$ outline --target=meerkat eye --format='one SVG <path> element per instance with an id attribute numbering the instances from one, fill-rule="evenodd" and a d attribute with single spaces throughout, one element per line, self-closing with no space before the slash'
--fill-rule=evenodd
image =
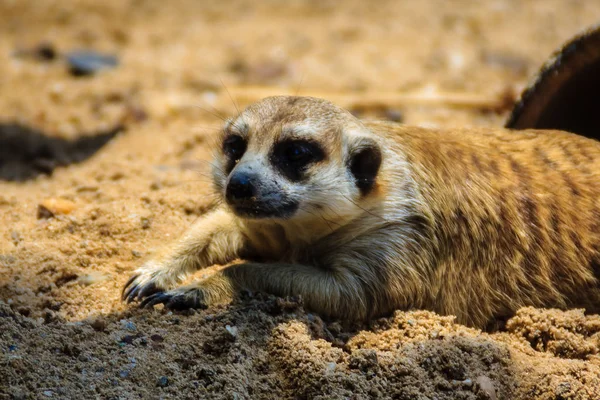
<path id="1" fill-rule="evenodd" d="M 245 140 L 241 136 L 237 135 L 229 135 L 223 142 L 223 153 L 231 159 L 237 162 L 241 159 L 246 150 L 247 144 Z"/>
<path id="2" fill-rule="evenodd" d="M 290 179 L 294 181 L 302 179 L 303 172 L 308 165 L 321 161 L 325 158 L 325 153 L 319 144 L 305 140 L 285 140 L 276 144 L 271 158 L 274 165 Z"/>
<path id="3" fill-rule="evenodd" d="M 314 156 L 311 147 L 306 144 L 308 143 L 296 142 L 290 142 L 285 149 L 285 158 L 289 161 L 296 164 L 305 164 L 311 161 Z"/>
<path id="4" fill-rule="evenodd" d="M 303 140 L 291 140 L 282 142 L 277 145 L 276 154 L 283 162 L 291 164 L 298 168 L 302 168 L 310 163 L 323 159 L 324 155 L 323 151 L 318 144 Z"/>

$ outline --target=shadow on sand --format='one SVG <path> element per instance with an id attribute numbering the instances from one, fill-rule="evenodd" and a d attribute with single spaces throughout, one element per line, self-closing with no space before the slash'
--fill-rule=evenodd
<path id="1" fill-rule="evenodd" d="M 74 140 L 67 140 L 55 137 L 51 137 L 38 130 L 12 122 L 0 123 L 0 179 L 8 181 L 24 181 L 32 179 L 42 174 L 51 175 L 55 168 L 84 161 L 94 154 L 120 132 L 124 129 L 124 125 L 117 125 L 107 130 L 94 133 L 82 133 Z"/>

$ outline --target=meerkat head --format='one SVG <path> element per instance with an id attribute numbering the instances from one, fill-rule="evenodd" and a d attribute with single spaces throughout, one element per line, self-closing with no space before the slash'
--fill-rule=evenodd
<path id="1" fill-rule="evenodd" d="M 250 106 L 238 116 L 225 124 L 214 164 L 213 175 L 215 187 L 238 217 L 252 219 L 305 220 L 326 218 L 335 221 L 346 219 L 365 211 L 365 204 L 378 193 L 378 177 L 383 153 L 376 137 L 348 112 L 324 100 L 307 97 L 278 96 L 267 98 Z"/>

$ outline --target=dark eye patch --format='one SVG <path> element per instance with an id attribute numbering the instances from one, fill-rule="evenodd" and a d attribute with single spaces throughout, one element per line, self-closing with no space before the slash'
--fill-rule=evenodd
<path id="1" fill-rule="evenodd" d="M 380 148 L 374 143 L 370 143 L 368 144 L 363 144 L 360 149 L 359 149 L 353 153 L 349 161 L 348 167 L 352 175 L 354 176 L 356 185 L 363 196 L 371 192 L 375 184 L 382 160 L 382 156 Z"/>
<path id="2" fill-rule="evenodd" d="M 316 142 L 300 139 L 291 139 L 279 142 L 274 146 L 271 158 L 272 164 L 286 177 L 292 181 L 301 181 L 304 177 L 305 170 L 310 165 L 325 159 L 325 153 L 321 146 Z"/>
<path id="3" fill-rule="evenodd" d="M 228 136 L 223 140 L 222 149 L 228 160 L 226 167 L 227 172 L 230 172 L 238 161 L 242 158 L 247 148 L 247 144 L 246 140 L 242 137 L 238 135 L 233 134 Z"/>

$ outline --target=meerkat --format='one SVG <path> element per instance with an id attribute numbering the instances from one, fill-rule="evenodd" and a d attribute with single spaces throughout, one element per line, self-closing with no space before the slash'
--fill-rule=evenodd
<path id="1" fill-rule="evenodd" d="M 386 122 L 362 121 L 326 100 L 307 97 L 270 97 L 250 106 L 224 126 L 214 163 L 213 180 L 215 189 L 223 204 L 197 221 L 178 241 L 167 246 L 135 272 L 123 288 L 123 299 L 148 308 L 160 303 L 173 310 L 229 302 L 240 290 L 261 291 L 280 296 L 301 296 L 307 308 L 328 317 L 357 321 L 388 314 L 395 310 L 428 309 L 444 315 L 455 315 L 459 323 L 480 327 L 509 316 L 522 306 L 553 307 L 582 307 L 596 313 L 600 304 L 600 183 L 600 142 L 561 131 L 513 131 L 502 129 L 427 129 Z M 216 264 L 225 265 L 235 260 L 242 260 L 188 286 L 176 286 L 192 272 Z"/>

